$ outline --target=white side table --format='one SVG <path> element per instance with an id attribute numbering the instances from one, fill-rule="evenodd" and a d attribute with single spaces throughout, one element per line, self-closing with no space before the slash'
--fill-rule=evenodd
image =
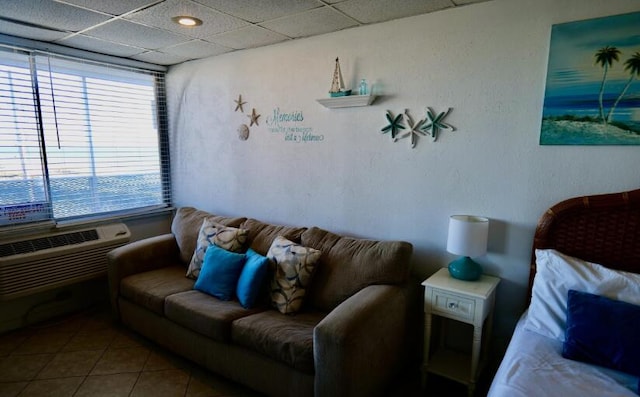
<path id="1" fill-rule="evenodd" d="M 484 275 L 477 281 L 465 281 L 452 278 L 449 273 L 447 268 L 443 268 L 421 283 L 425 286 L 424 301 L 425 322 L 424 337 L 423 385 L 425 385 L 428 372 L 442 376 L 467 385 L 469 397 L 473 395 L 480 370 L 486 355 L 486 342 L 491 338 L 492 318 L 495 299 L 495 290 L 501 279 L 495 277 Z M 431 332 L 433 315 L 455 320 L 473 325 L 473 342 L 470 356 L 447 348 L 442 343 L 431 353 Z M 485 343 L 483 343 L 483 327 L 486 321 Z"/>

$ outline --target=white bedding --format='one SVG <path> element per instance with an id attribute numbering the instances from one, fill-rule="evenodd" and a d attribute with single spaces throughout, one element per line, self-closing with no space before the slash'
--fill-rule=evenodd
<path id="1" fill-rule="evenodd" d="M 561 354 L 562 348 L 562 342 L 541 335 L 524 329 L 526 313 L 519 320 L 502 362 L 494 378 L 488 394 L 489 397 L 519 397 L 546 396 L 573 397 L 596 396 L 600 397 L 611 396 L 639 396 L 634 392 L 638 386 L 638 377 L 601 367 L 563 358 Z"/>

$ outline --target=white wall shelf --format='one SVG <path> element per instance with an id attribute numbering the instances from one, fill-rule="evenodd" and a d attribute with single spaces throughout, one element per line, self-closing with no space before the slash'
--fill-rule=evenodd
<path id="1" fill-rule="evenodd" d="M 337 108 L 367 106 L 371 105 L 375 101 L 376 97 L 375 95 L 348 95 L 350 96 L 337 97 L 325 98 L 321 99 L 317 99 L 317 102 L 330 109 Z"/>

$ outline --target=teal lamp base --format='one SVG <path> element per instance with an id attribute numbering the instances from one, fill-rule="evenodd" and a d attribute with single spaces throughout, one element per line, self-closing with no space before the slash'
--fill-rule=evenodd
<path id="1" fill-rule="evenodd" d="M 452 277 L 458 279 L 468 281 L 474 281 L 480 278 L 482 274 L 482 267 L 478 263 L 474 261 L 468 256 L 465 256 L 451 262 L 448 267 L 449 272 Z"/>

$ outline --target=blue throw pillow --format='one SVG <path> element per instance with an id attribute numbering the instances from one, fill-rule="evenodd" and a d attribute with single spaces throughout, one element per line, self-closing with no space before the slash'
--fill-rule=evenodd
<path id="1" fill-rule="evenodd" d="M 614 300 L 601 296 L 569 289 L 567 308 L 567 325 L 562 355 L 566 358 L 595 364 L 629 373 L 635 376 L 640 375 L 640 344 L 637 339 L 640 334 L 640 306 L 621 301 Z"/>
<path id="2" fill-rule="evenodd" d="M 246 259 L 246 255 L 228 251 L 214 245 L 211 245 L 207 250 L 204 257 L 203 264 L 198 277 L 194 285 L 194 288 L 201 291 L 223 300 L 232 300 L 238 280 Z"/>
<path id="3" fill-rule="evenodd" d="M 243 307 L 248 309 L 254 306 L 258 296 L 263 289 L 263 284 L 268 271 L 268 266 L 269 262 L 268 258 L 257 253 L 253 250 L 249 249 L 246 254 L 247 258 L 236 287 L 236 294 L 240 303 Z"/>

